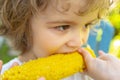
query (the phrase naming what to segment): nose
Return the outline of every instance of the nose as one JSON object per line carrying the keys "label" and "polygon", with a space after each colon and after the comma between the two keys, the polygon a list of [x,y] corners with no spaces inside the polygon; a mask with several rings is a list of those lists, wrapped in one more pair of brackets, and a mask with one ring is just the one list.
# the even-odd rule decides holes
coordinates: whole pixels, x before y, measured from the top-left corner
{"label": "nose", "polygon": [[74,32],[67,43],[67,46],[73,48],[78,48],[86,42],[85,39],[85,38],[82,33],[78,32]]}

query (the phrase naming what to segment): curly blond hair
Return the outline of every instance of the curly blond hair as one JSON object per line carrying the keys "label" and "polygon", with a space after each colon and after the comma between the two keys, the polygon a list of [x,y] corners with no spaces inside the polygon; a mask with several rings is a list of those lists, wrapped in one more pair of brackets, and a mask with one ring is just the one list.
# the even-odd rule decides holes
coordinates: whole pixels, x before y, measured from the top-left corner
{"label": "curly blond hair", "polygon": [[[16,49],[21,51],[24,52],[30,49],[32,45],[32,32],[29,22],[30,18],[36,13],[40,10],[42,11],[46,9],[48,5],[48,4],[52,4],[50,2],[54,0],[0,0],[0,17],[1,21],[0,30],[0,34],[10,39],[12,42],[15,48]],[[93,11],[96,9],[99,9],[99,12],[98,17],[100,17],[101,12],[108,10],[109,6],[109,0],[86,0],[87,4],[84,8],[85,9],[80,9],[78,13],[76,14],[82,15],[86,13],[90,13],[88,12]],[[55,0],[57,4],[59,0]],[[65,10],[67,10],[66,8]]]}

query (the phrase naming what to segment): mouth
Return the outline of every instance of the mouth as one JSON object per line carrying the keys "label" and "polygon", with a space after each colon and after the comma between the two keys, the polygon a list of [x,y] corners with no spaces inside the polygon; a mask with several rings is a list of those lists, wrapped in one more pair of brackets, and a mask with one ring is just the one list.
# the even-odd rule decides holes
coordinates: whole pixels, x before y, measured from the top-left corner
{"label": "mouth", "polygon": [[72,51],[66,52],[54,53],[51,55],[61,54],[68,55],[66,54],[71,54],[75,52],[77,52],[77,49],[76,51]]}
{"label": "mouth", "polygon": [[77,51],[72,51],[74,52],[70,52],[60,53],[63,54],[71,54]]}

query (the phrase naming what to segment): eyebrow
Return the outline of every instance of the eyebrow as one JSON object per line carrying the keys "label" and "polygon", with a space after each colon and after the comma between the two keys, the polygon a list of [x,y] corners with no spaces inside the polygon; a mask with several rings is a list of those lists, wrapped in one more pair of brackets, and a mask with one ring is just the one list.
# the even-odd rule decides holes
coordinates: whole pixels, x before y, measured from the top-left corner
{"label": "eyebrow", "polygon": [[46,22],[48,23],[46,24],[59,24],[57,23],[62,24],[75,24],[73,25],[78,24],[73,21],[72,21],[60,20],[62,21],[59,20],[57,21]]}
{"label": "eyebrow", "polygon": [[[56,21],[47,22],[47,24],[59,24],[57,23],[62,24],[72,24],[74,25],[78,24],[73,21],[69,21],[63,20],[60,21],[60,20]],[[87,22],[87,24],[88,24],[97,20],[100,20],[97,18],[94,19]]]}
{"label": "eyebrow", "polygon": [[95,21],[99,20],[100,19],[96,18],[92,20],[91,19],[88,23],[87,21],[88,24]]}

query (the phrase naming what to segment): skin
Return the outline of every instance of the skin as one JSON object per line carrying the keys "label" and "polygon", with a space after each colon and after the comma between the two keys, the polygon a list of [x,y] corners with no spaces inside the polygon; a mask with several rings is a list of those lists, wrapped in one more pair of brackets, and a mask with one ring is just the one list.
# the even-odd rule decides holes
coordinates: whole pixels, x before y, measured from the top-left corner
{"label": "skin", "polygon": [[[45,57],[53,54],[60,53],[66,53],[73,52],[78,50],[83,56],[85,60],[87,68],[86,71],[87,74],[97,80],[110,80],[108,77],[112,80],[118,80],[120,79],[115,79],[116,77],[120,78],[118,76],[110,74],[112,73],[110,72],[119,73],[120,71],[119,69],[120,65],[117,64],[117,62],[119,62],[116,58],[108,56],[104,55],[106,54],[101,54],[100,57],[95,59],[90,56],[84,49],[80,49],[80,45],[81,46],[86,43],[88,37],[89,31],[89,27],[86,27],[85,25],[92,22],[97,19],[98,14],[98,10],[92,12],[88,14],[83,16],[79,16],[74,13],[77,12],[78,12],[78,7],[82,7],[85,6],[85,0],[79,0],[73,1],[75,0],[69,0],[69,3],[68,0],[60,0],[58,6],[57,4],[57,8],[59,11],[56,10],[56,8],[52,7],[49,5],[48,6],[45,10],[35,15],[31,18],[30,23],[32,29],[33,39],[33,45],[31,49],[27,52],[19,56],[19,59],[23,62],[29,61],[31,59],[35,59],[41,57]],[[66,8],[68,5],[69,7],[68,3],[72,5],[71,6],[69,10],[63,13],[59,12],[62,11],[63,9],[61,8]],[[103,72],[106,71],[108,68],[108,64],[109,66],[109,72],[105,73]],[[2,62],[0,60],[0,71],[2,67]],[[50,3],[54,4],[53,5],[53,6],[55,5],[55,1]],[[40,78],[39,80],[45,80],[44,78]],[[113,65],[117,65],[115,66],[113,68]],[[99,67],[95,67],[99,65]],[[117,71],[114,69],[118,69]],[[105,76],[103,75],[104,73],[105,75]],[[103,53],[102,51],[101,53]],[[114,79],[113,78],[114,76]]]}
{"label": "skin", "polygon": [[0,72],[2,68],[2,61],[0,59]]}
{"label": "skin", "polygon": [[119,60],[114,56],[111,55],[107,53],[102,52],[104,51],[99,51],[99,57],[97,58],[92,58],[92,56],[88,53],[90,52],[88,52],[83,49],[79,49],[78,51],[83,55],[85,63],[86,63],[86,69],[85,73],[93,78],[93,79],[98,80],[120,80],[120,73],[119,75],[120,71],[120,60]]}
{"label": "skin", "polygon": [[[33,37],[33,45],[31,49],[27,52],[23,54],[20,56],[19,57],[21,61],[26,62],[24,61],[28,61],[31,59],[35,59],[41,57],[45,57],[53,54],[60,53],[68,53],[73,52],[79,49],[80,47],[81,46],[86,43],[88,37],[89,31],[89,27],[85,26],[86,25],[89,23],[91,23],[97,19],[98,14],[98,10],[92,12],[86,15],[82,16],[80,16],[74,13],[79,11],[78,7],[81,7],[85,3],[84,0],[77,0],[76,2],[73,0],[69,0],[69,2],[64,1],[60,1],[58,4],[57,9],[53,7],[56,3],[54,2],[56,1],[52,2],[52,4],[53,6],[48,5],[48,7],[43,11],[42,11],[31,18],[30,23],[32,29]],[[68,11],[60,12],[60,11],[64,10],[60,7],[67,7],[65,6],[69,4],[67,3],[71,4],[71,6]],[[77,4],[81,2],[83,4]]]}

